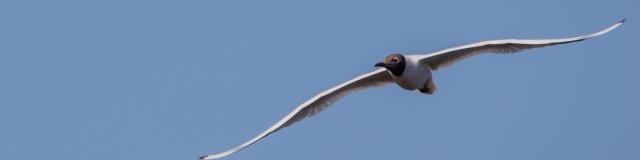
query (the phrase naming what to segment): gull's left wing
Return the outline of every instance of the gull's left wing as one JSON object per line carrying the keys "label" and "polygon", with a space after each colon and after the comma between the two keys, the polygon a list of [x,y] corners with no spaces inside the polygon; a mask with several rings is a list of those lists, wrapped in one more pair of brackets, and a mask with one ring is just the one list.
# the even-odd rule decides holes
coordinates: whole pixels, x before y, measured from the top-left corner
{"label": "gull's left wing", "polygon": [[495,40],[480,42],[447,49],[423,56],[420,56],[420,62],[428,65],[432,70],[436,70],[454,63],[463,59],[469,57],[483,53],[513,53],[528,49],[575,42],[581,41],[604,34],[616,28],[625,22],[624,19],[617,22],[613,25],[605,29],[595,33],[576,37],[559,39],[538,39],[534,40],[520,39],[513,39]]}
{"label": "gull's left wing", "polygon": [[247,147],[270,134],[290,125],[305,118],[312,116],[320,112],[341,98],[352,92],[364,89],[385,85],[392,82],[392,78],[388,71],[384,69],[378,69],[378,70],[362,75],[324,91],[318,94],[300,105],[278,122],[259,135],[248,141],[230,150],[221,153],[208,155],[200,157],[201,160],[215,159],[227,156],[244,148]]}

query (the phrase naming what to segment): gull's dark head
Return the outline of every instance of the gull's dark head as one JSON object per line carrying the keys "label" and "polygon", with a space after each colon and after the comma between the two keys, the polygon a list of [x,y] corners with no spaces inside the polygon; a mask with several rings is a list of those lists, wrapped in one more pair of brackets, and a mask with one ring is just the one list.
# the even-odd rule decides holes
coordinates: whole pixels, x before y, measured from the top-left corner
{"label": "gull's dark head", "polygon": [[406,61],[405,57],[403,55],[394,53],[386,57],[383,62],[376,63],[375,66],[376,67],[383,67],[390,71],[394,76],[401,76],[403,73],[405,69]]}

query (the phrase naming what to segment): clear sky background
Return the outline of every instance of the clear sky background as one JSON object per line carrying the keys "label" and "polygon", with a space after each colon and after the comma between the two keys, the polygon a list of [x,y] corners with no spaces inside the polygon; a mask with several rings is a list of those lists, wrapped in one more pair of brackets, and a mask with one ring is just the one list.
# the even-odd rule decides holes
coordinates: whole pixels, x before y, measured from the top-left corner
{"label": "clear sky background", "polygon": [[333,0],[311,1],[281,0],[259,1],[233,0],[198,0],[194,1],[138,0],[85,1],[77,0],[2,0],[0,6],[0,159],[131,160],[192,160],[204,154],[225,151],[255,136],[288,113],[296,106],[319,92],[360,74],[374,70],[373,65],[392,52],[409,54],[426,53],[477,41],[506,38],[560,38],[595,32],[627,17],[627,23],[606,35],[582,42],[527,51],[516,55],[480,55],[436,72],[434,76],[440,89],[432,96],[406,91],[394,85],[352,94],[320,114],[276,133],[227,159],[284,159],[289,160],[362,159],[381,160],[396,159],[419,160],[604,160],[640,160],[640,57],[639,0],[577,1],[538,0],[518,1],[505,0],[475,1],[448,0],[428,1],[397,0],[389,1],[355,1]]}

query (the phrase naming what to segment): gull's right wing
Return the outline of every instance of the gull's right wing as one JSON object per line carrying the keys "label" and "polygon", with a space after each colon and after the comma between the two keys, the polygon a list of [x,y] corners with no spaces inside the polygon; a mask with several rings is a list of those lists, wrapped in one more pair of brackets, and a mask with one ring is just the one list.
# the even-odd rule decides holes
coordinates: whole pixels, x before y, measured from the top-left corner
{"label": "gull's right wing", "polygon": [[392,77],[386,69],[378,69],[378,70],[362,75],[324,91],[318,94],[300,105],[278,122],[259,135],[248,141],[230,150],[221,153],[208,155],[200,157],[201,160],[215,159],[227,156],[240,150],[277,131],[305,118],[312,116],[320,112],[344,96],[352,92],[364,89],[385,85],[392,82]]}

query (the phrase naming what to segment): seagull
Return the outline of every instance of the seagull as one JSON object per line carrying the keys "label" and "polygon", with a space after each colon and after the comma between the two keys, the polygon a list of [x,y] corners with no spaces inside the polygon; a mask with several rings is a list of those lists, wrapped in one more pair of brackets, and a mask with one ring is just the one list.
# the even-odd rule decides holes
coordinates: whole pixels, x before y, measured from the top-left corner
{"label": "seagull", "polygon": [[602,35],[613,30],[623,24],[625,21],[624,19],[603,30],[594,33],[576,37],[556,39],[507,39],[486,41],[455,47],[424,55],[406,55],[394,53],[389,55],[384,58],[383,62],[377,63],[373,66],[381,68],[369,73],[363,74],[320,93],[298,106],[290,113],[275,124],[257,136],[242,144],[232,149],[216,154],[211,154],[200,157],[201,160],[206,160],[215,159],[227,156],[245,148],[273,133],[294,123],[317,114],[325,109],[341,98],[353,92],[365,89],[387,85],[395,82],[399,86],[404,89],[411,91],[417,90],[421,93],[430,95],[436,91],[437,87],[432,76],[432,72],[469,57],[483,53],[498,53],[503,54],[519,52],[528,49],[582,41],[591,38]]}

